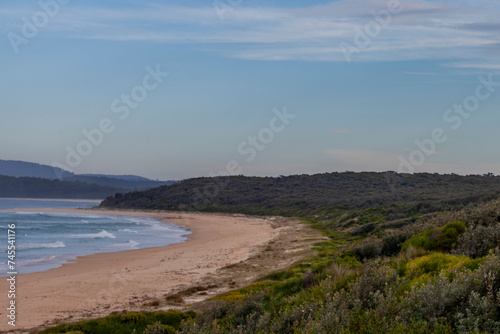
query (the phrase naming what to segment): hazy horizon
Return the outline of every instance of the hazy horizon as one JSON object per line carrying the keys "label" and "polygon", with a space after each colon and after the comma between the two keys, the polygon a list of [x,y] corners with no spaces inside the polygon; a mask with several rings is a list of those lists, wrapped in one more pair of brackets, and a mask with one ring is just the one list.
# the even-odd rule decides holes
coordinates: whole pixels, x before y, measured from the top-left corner
{"label": "hazy horizon", "polygon": [[500,66],[497,59],[500,46],[500,3],[440,0],[432,2],[387,0],[313,1],[191,1],[146,2],[41,0],[13,2],[0,10],[2,40],[0,44],[2,111],[0,159],[25,161],[62,167],[78,174],[130,174],[164,180],[216,175],[221,173],[267,176],[353,171],[394,171],[469,174],[500,173],[500,160],[493,147],[500,137],[496,127],[500,120]]}

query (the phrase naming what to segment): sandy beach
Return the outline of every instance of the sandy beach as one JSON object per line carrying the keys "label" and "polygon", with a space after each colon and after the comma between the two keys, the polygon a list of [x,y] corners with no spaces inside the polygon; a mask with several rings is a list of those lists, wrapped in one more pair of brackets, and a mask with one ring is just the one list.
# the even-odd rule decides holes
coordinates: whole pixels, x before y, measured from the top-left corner
{"label": "sandy beach", "polygon": [[[61,267],[38,273],[17,275],[16,298],[17,314],[16,329],[26,333],[31,329],[58,323],[109,315],[112,311],[135,310],[149,300],[162,299],[167,294],[200,281],[204,277],[213,274],[219,269],[229,265],[241,263],[250,257],[261,247],[277,237],[281,229],[271,225],[273,218],[259,218],[236,215],[203,214],[195,213],[171,213],[163,212],[153,213],[125,211],[81,210],[48,210],[34,209],[38,211],[99,214],[152,217],[189,228],[193,232],[186,242],[162,247],[98,254],[80,257],[73,263],[67,263]],[[2,279],[0,283],[1,299],[0,320],[0,332],[14,329],[6,321],[6,306],[8,286],[6,279]]]}

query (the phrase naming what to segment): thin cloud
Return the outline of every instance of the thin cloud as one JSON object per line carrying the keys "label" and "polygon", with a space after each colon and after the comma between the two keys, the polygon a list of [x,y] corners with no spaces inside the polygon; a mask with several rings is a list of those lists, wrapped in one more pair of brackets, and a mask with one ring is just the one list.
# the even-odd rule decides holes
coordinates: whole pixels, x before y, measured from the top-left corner
{"label": "thin cloud", "polygon": [[476,63],[452,63],[448,64],[445,64],[445,66],[450,67],[466,69],[479,69],[496,70],[500,70],[500,64],[477,63]]}
{"label": "thin cloud", "polygon": [[[154,3],[142,4],[136,7],[126,8],[78,7],[76,3],[71,3],[53,19],[46,29],[54,37],[124,41],[144,41],[162,43],[183,43],[202,44],[210,50],[214,48],[206,44],[217,44],[217,51],[227,57],[255,60],[345,61],[345,55],[340,45],[346,43],[356,47],[356,36],[370,24],[376,24],[374,14],[387,10],[387,0],[341,0],[324,5],[301,8],[253,7],[246,3],[233,9],[221,20],[212,6],[199,7],[175,6]],[[463,59],[465,64],[470,60],[490,61],[497,57],[500,41],[498,18],[500,14],[500,4],[490,1],[473,3],[464,0],[453,1],[441,0],[433,3],[423,2],[401,2],[403,10],[398,14],[392,15],[388,24],[351,58],[355,61],[374,61],[432,59]],[[22,25],[21,17],[34,15],[24,8],[0,9],[0,17],[10,22],[3,29],[19,29]]]}

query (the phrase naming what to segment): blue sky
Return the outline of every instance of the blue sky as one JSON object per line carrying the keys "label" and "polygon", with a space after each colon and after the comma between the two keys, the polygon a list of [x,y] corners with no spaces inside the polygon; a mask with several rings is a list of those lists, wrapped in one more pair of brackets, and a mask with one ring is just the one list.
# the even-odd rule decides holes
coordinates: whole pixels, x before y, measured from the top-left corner
{"label": "blue sky", "polygon": [[[464,174],[492,172],[500,175],[500,155],[495,148],[500,139],[500,61],[500,5],[499,1],[445,0],[428,2],[391,0],[305,1],[252,1],[248,0],[186,1],[6,1],[0,10],[1,107],[0,140],[0,158],[59,165],[78,173],[134,174],[161,179],[177,179],[215,174],[226,171],[228,162],[235,161],[244,175],[283,175],[351,170],[358,171],[421,171]],[[132,96],[134,109],[121,100],[124,95]],[[454,112],[454,105],[465,105],[472,111]],[[156,82],[150,71],[162,73]],[[283,121],[276,114],[294,115]],[[145,90],[144,79],[151,89]]]}

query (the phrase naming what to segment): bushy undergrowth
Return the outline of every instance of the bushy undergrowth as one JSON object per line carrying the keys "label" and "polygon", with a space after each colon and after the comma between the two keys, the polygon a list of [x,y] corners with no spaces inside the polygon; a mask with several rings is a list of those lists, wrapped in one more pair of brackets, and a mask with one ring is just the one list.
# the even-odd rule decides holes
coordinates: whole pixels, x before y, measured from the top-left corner
{"label": "bushy undergrowth", "polygon": [[[500,260],[497,254],[491,254],[480,262],[463,256],[456,256],[439,253],[432,253],[405,263],[406,259],[398,257],[384,260],[373,260],[360,266],[357,271],[350,269],[327,277],[314,286],[286,296],[281,296],[282,300],[275,299],[275,291],[253,293],[238,301],[217,303],[192,322],[184,324],[182,333],[405,333],[500,333]],[[406,266],[408,270],[399,270],[399,266]]]}
{"label": "bushy undergrowth", "polygon": [[434,213],[413,217],[414,221],[410,224],[405,224],[396,229],[392,223],[381,223],[373,233],[357,243],[352,243],[350,248],[360,260],[397,255],[404,244],[406,248],[410,244],[429,250],[450,251],[456,254],[462,254],[474,258],[486,256],[490,250],[500,246],[500,200],[495,200],[490,202],[467,206],[462,210]]}
{"label": "bushy undergrowth", "polygon": [[381,223],[370,234],[360,238],[357,232],[351,234],[350,246],[337,248],[337,255],[329,251],[329,259],[323,267],[316,267],[314,284],[304,284],[305,275],[299,290],[300,276],[294,274],[293,270],[276,274],[271,277],[292,288],[283,294],[279,289],[270,288],[257,293],[243,294],[239,300],[222,302],[197,317],[196,321],[184,324],[181,333],[433,333],[500,333],[500,263],[499,252],[492,250],[499,246],[500,201],[467,207],[460,211],[439,213],[417,217],[411,225]]}
{"label": "bushy undergrowth", "polygon": [[[342,212],[330,221],[308,218],[308,222],[323,231],[331,240],[316,244],[317,255],[286,270],[274,273],[245,288],[229,292],[211,299],[200,314],[175,312],[174,322],[150,313],[125,315],[60,326],[42,333],[62,333],[79,330],[84,333],[169,333],[176,330],[180,333],[338,333],[500,333],[500,205],[498,201],[469,206],[457,211],[437,212],[400,217],[390,209],[357,211],[346,214]],[[396,221],[387,221],[383,218],[393,214]],[[363,224],[369,224],[369,228],[362,228]]]}

